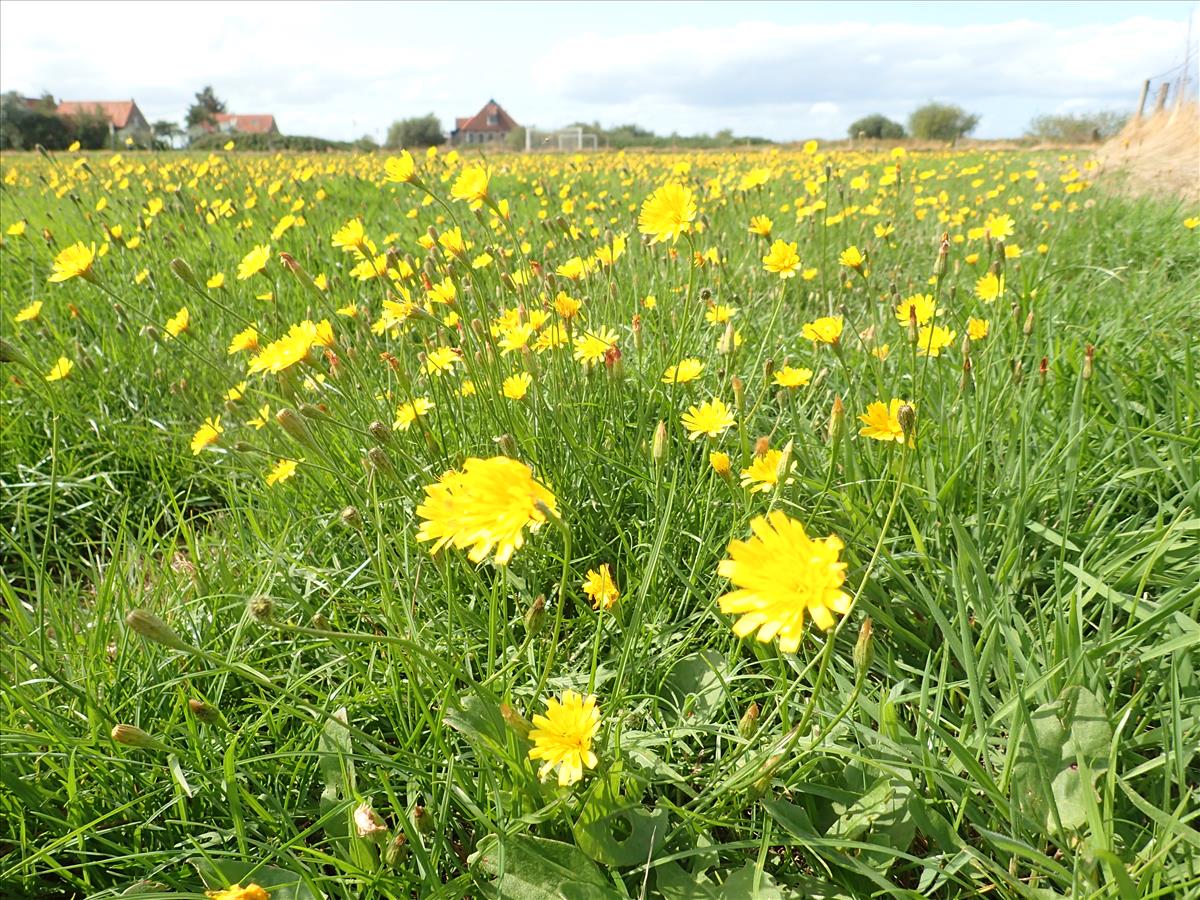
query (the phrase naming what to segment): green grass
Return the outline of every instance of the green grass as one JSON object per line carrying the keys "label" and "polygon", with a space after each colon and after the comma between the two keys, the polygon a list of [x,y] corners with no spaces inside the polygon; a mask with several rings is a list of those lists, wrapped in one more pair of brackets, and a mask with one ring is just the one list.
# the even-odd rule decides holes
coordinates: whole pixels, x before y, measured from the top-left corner
{"label": "green grass", "polygon": [[[1200,248],[1179,207],[1065,190],[1058,176],[1083,160],[1033,154],[935,154],[908,157],[900,186],[875,187],[893,160],[857,152],[833,155],[827,214],[860,207],[837,226],[779,211],[822,175],[824,160],[799,154],[687,156],[695,189],[720,176],[724,194],[701,201],[705,231],[677,242],[678,259],[636,241],[636,209],[682,157],[497,158],[491,193],[512,203],[511,224],[451,203],[440,160],[425,171],[437,203],[410,185],[383,185],[379,158],[222,156],[194,180],[202,157],[140,155],[69,170],[69,161],[6,156],[0,223],[29,222],[0,249],[4,339],[33,363],[4,365],[0,451],[1,602],[0,894],[19,897],[195,896],[238,880],[275,887],[271,897],[1200,897],[1198,809],[1200,726],[1200,388],[1194,339],[1200,328]],[[715,600],[729,588],[716,565],[769,507],[842,539],[854,609],[829,633],[811,627],[797,655],[735,635]],[[422,488],[467,457],[506,453],[524,461],[555,494],[566,528],[542,527],[503,569],[415,542]],[[420,234],[453,226],[498,261],[480,270],[429,253],[428,271],[458,283],[462,331],[419,318],[402,335],[372,335],[385,290],[348,276],[355,261],[330,245],[330,235],[353,215],[421,266]],[[501,356],[485,325],[505,307],[533,309],[562,289],[583,300],[587,326],[617,330],[624,374],[584,370],[568,350]],[[501,705],[528,717],[565,689],[595,692],[603,715],[596,768],[570,790],[543,783]],[[333,320],[339,366],[311,391],[289,377],[255,376],[244,400],[221,406],[247,363],[224,348],[250,318],[271,338],[303,318]],[[945,278],[928,286],[941,230],[964,234],[996,211],[1013,215],[1022,256],[1006,262],[1007,294],[988,306],[972,290],[991,260],[982,239],[953,244]],[[957,339],[938,358],[918,357],[892,311],[896,297],[934,289]],[[311,291],[276,261],[249,283],[234,279],[237,263],[301,197],[305,222],[270,244],[331,281],[327,295]],[[102,241],[101,221],[141,235],[138,249],[114,248],[95,264],[101,283],[45,284],[55,252],[77,240]],[[733,484],[709,469],[707,443],[687,441],[679,414],[712,394],[733,404],[740,424],[715,443],[734,457]],[[912,449],[859,437],[857,415],[891,396],[916,402],[918,440]],[[736,483],[759,435],[793,448],[793,482],[753,496]],[[745,228],[764,212],[818,277],[783,281],[761,270],[767,244]],[[273,424],[258,432],[245,423],[261,404],[324,404],[304,448]],[[370,465],[371,421],[392,422],[399,401],[428,396],[435,410],[380,446],[395,474]],[[631,235],[626,256],[575,284],[548,273],[603,243],[605,230]],[[392,857],[354,833],[352,811],[368,800],[405,847]],[[181,652],[144,639],[124,624],[132,609],[156,611],[194,649]],[[601,563],[610,563],[622,597],[612,612],[595,613],[578,586]],[[842,311],[848,323],[839,353],[800,338],[802,323]],[[740,348],[721,354],[722,327],[704,322],[705,298],[739,306]],[[787,361],[815,369],[813,385],[788,394],[772,388],[765,367]],[[421,374],[418,352],[461,345],[465,361],[452,377]],[[224,446],[193,456],[187,442],[205,417],[222,413]],[[870,274],[842,281],[836,255],[850,243],[871,249]],[[968,315],[991,319],[965,380],[960,346]],[[664,386],[662,370],[687,355],[706,362],[701,381]],[[127,747],[109,737],[122,722],[144,728],[170,750]],[[186,304],[193,327],[174,342],[147,334]],[[536,377],[525,401],[498,397],[502,378],[522,368]],[[263,475],[278,458],[303,458],[295,479],[267,488]],[[513,288],[498,275],[540,261],[548,281]],[[235,215],[206,225],[199,200],[235,200]],[[853,650],[866,616],[873,622],[872,659],[858,667]],[[773,168],[767,186],[739,192],[739,176],[757,164]],[[892,352],[881,362],[854,335],[871,327]],[[185,258],[201,280],[195,290],[170,273],[171,258]],[[35,298],[46,302],[39,321],[13,325],[13,314]],[[524,617],[539,596],[549,606],[544,626],[529,632]],[[720,267],[691,268],[691,251],[719,248]],[[827,436],[835,395],[847,408],[841,438]],[[59,355],[76,362],[68,379],[43,380]],[[211,703],[225,724],[201,721],[187,701]],[[657,422],[668,431],[662,459],[651,454]],[[166,202],[151,223],[141,211],[152,195]],[[222,292],[202,288],[214,271],[227,275]],[[333,312],[351,302],[364,310],[357,320]],[[456,395],[465,371],[479,394]],[[738,725],[756,703],[756,727]],[[250,612],[268,597],[270,619]],[[563,187],[578,203],[561,213]]]}

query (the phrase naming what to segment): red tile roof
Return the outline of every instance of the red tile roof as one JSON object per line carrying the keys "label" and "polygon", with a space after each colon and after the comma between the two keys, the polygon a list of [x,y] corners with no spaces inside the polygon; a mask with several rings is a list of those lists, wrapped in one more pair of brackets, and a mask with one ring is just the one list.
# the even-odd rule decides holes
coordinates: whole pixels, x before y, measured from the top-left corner
{"label": "red tile roof", "polygon": [[[493,98],[474,116],[466,120],[458,119],[456,132],[508,132],[520,127]],[[488,124],[489,116],[494,116],[498,119],[496,124]]]}
{"label": "red tile roof", "polygon": [[267,134],[277,129],[273,114],[238,114],[220,113],[215,115],[215,119],[218,126],[228,125],[232,131],[243,133],[258,133]]}
{"label": "red tile roof", "polygon": [[98,111],[107,117],[114,128],[119,129],[125,128],[135,107],[134,100],[120,101],[64,101],[60,102],[57,108],[57,115],[70,117],[84,113]]}

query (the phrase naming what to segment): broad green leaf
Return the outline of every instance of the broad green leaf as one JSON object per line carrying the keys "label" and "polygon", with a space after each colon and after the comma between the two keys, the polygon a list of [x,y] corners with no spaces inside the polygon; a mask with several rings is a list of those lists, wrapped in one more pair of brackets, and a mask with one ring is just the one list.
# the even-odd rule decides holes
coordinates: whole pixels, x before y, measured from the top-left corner
{"label": "broad green leaf", "polygon": [[324,787],[321,796],[322,807],[336,802],[340,799],[351,799],[355,793],[355,774],[350,733],[346,726],[348,713],[346,707],[341,707],[327,720],[318,741],[319,764]]}
{"label": "broad green leaf", "polygon": [[621,897],[589,858],[578,848],[570,844],[529,836],[506,836],[491,834],[480,841],[478,850],[469,861],[483,873],[495,879],[493,883],[500,897],[506,900],[615,900]]}
{"label": "broad green leaf", "polygon": [[710,648],[685,657],[677,662],[665,682],[666,694],[677,709],[684,713],[686,721],[711,721],[723,706],[727,696],[725,681],[727,666],[723,656]]}
{"label": "broad green leaf", "polygon": [[215,890],[224,889],[236,884],[246,886],[253,883],[269,890],[271,900],[322,900],[323,894],[311,887],[300,873],[275,867],[225,859],[194,857],[188,861],[196,870],[206,889]]}
{"label": "broad green leaf", "polygon": [[619,769],[615,768],[593,786],[573,830],[577,845],[593,859],[604,864],[622,867],[648,863],[665,839],[669,825],[667,811],[662,809],[644,810],[639,804],[622,797],[619,792],[620,778]]}

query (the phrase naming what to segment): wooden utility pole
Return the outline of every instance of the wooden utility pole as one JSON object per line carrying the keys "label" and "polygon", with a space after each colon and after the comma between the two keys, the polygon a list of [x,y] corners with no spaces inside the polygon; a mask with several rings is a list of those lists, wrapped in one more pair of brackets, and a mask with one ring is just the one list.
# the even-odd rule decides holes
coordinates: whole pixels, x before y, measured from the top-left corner
{"label": "wooden utility pole", "polygon": [[1160,84],[1156,99],[1154,110],[1155,114],[1164,110],[1170,86],[1169,82],[1164,81]]}
{"label": "wooden utility pole", "polygon": [[1135,118],[1139,120],[1143,117],[1145,104],[1147,99],[1151,83],[1149,79],[1146,79],[1142,86],[1136,112]]}

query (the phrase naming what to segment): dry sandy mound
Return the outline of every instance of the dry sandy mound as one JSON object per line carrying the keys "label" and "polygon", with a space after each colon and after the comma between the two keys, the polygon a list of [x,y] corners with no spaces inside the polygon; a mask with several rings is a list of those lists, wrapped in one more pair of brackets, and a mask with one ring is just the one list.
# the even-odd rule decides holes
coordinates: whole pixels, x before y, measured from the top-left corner
{"label": "dry sandy mound", "polygon": [[1147,193],[1194,202],[1200,199],[1200,111],[1196,103],[1188,103],[1132,122],[1102,147],[1099,156],[1106,173],[1122,173],[1118,185],[1133,192]]}

